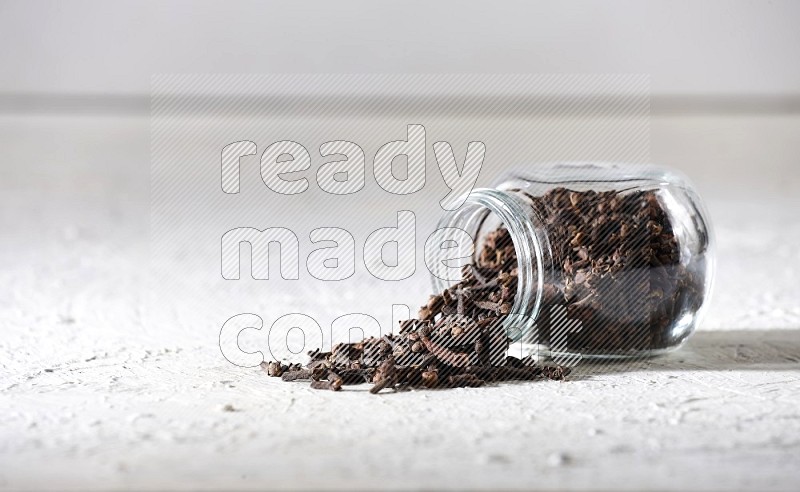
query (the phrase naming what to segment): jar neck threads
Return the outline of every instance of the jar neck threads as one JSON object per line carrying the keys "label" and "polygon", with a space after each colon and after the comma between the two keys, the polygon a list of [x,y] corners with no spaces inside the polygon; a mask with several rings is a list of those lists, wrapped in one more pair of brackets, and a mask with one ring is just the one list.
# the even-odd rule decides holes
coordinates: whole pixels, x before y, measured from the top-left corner
{"label": "jar neck threads", "polygon": [[[487,218],[493,214],[507,229],[513,243],[517,259],[517,290],[511,311],[505,321],[504,326],[509,337],[515,342],[524,339],[531,340],[537,338],[533,330],[544,301],[545,282],[551,278],[552,258],[548,239],[543,227],[531,206],[516,193],[485,188],[480,188],[472,191],[460,208],[444,216],[439,224],[439,228],[448,227],[457,227],[467,232],[476,242],[476,255],[478,251],[477,244],[485,232],[482,228]],[[434,292],[440,292],[448,286],[445,281],[434,277]]]}

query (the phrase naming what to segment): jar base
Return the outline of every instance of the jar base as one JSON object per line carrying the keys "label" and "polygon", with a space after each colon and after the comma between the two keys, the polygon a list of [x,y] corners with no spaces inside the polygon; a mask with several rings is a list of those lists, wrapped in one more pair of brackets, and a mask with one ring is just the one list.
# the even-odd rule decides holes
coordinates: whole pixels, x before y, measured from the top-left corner
{"label": "jar base", "polygon": [[554,361],[564,365],[582,360],[598,362],[601,361],[630,361],[638,359],[648,359],[666,355],[679,349],[684,345],[685,340],[678,344],[670,347],[656,349],[644,350],[628,353],[581,353],[561,351],[551,351],[546,345],[538,344],[517,343],[512,345],[509,350],[510,354],[515,356],[519,352],[523,357],[527,356],[531,357],[537,362],[541,362]]}

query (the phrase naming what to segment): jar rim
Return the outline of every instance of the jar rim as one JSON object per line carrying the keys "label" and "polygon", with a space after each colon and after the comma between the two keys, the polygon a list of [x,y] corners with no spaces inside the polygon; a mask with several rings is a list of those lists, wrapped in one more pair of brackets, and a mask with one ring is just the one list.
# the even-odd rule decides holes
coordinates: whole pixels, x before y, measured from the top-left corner
{"label": "jar rim", "polygon": [[[534,326],[544,300],[545,258],[546,250],[536,231],[537,224],[531,219],[531,214],[525,209],[526,205],[520,197],[513,193],[489,188],[476,188],[468,195],[459,210],[463,211],[470,205],[485,209],[499,218],[509,232],[517,257],[517,290],[510,313],[503,322],[508,335],[515,343],[530,333]],[[439,227],[448,227],[453,216],[447,213],[440,222]],[[434,290],[442,286],[434,276]],[[531,286],[535,287],[534,295],[528,290]]]}

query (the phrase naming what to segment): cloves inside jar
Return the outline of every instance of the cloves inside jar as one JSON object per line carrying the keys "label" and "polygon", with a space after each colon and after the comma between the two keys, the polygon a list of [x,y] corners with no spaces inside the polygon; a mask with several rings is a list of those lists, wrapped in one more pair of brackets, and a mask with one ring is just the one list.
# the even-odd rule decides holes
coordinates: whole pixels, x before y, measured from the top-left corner
{"label": "cloves inside jar", "polygon": [[[539,354],[574,355],[591,358],[652,356],[678,348],[694,332],[710,293],[713,269],[713,243],[707,212],[692,185],[681,173],[653,166],[587,163],[545,165],[512,173],[490,188],[473,190],[462,207],[444,216],[438,227],[463,229],[475,240],[474,266],[493,265],[516,275],[510,311],[503,322],[510,339],[536,349]],[[434,292],[442,292],[453,283],[433,276]],[[481,251],[507,251],[496,258],[479,258]],[[505,239],[509,244],[483,248],[487,238],[496,242]]]}

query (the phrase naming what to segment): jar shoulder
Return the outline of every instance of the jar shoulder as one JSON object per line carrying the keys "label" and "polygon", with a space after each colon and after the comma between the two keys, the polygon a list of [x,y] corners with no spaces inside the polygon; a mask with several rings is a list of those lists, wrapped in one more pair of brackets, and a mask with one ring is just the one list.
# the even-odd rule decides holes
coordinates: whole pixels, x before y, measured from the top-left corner
{"label": "jar shoulder", "polygon": [[650,189],[667,187],[694,188],[689,179],[681,172],[665,166],[650,164],[581,161],[567,162],[541,163],[517,166],[494,181],[493,187],[500,189],[525,188],[549,189],[557,184],[578,191],[585,189],[616,191],[627,189]]}

